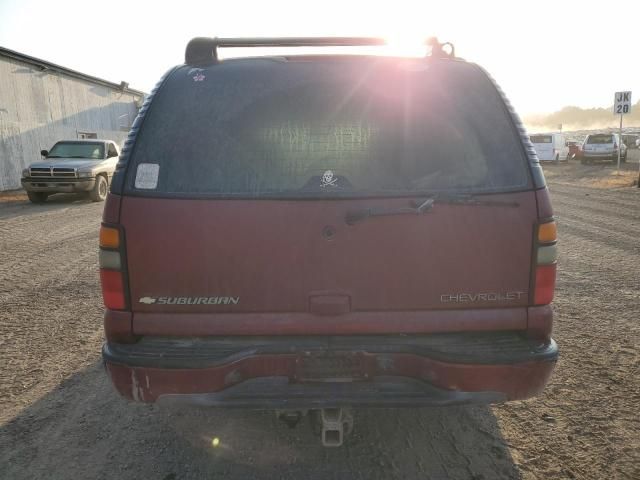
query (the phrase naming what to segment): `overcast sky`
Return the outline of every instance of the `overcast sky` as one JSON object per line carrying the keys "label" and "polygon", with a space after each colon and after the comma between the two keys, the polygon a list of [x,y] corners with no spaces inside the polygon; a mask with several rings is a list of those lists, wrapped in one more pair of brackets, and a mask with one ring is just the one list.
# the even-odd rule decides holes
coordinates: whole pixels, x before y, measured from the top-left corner
{"label": "overcast sky", "polygon": [[457,55],[482,65],[496,78],[521,114],[552,112],[564,106],[599,107],[611,105],[615,90],[634,90],[634,102],[640,99],[640,0],[598,1],[491,1],[384,1],[282,0],[203,2],[184,0],[177,2],[122,0],[0,0],[0,46],[15,50],[116,82],[128,81],[131,87],[148,92],[166,69],[182,62],[186,44],[193,36],[381,36],[396,39],[409,51],[411,42],[433,35],[455,44]]}

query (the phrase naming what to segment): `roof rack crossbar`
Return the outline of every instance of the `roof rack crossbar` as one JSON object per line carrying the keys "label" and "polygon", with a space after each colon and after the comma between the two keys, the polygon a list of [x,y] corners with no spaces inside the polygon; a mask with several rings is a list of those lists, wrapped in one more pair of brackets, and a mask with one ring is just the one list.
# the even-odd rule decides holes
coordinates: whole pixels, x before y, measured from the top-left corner
{"label": "roof rack crossbar", "polygon": [[[283,47],[318,47],[341,46],[381,46],[389,44],[384,38],[372,37],[295,37],[273,38],[219,38],[197,37],[188,42],[185,54],[185,64],[199,66],[210,66],[218,61],[217,48]],[[449,44],[440,44],[433,38],[425,40],[424,44],[432,47],[432,55],[437,52],[445,56],[454,56],[453,46]],[[445,45],[449,45],[452,53],[444,52],[441,48]]]}
{"label": "roof rack crossbar", "polygon": [[215,38],[211,40],[219,47],[227,48],[234,47],[281,47],[298,46],[302,47],[321,46],[351,46],[384,45],[388,42],[384,38],[370,37],[285,37],[281,38]]}

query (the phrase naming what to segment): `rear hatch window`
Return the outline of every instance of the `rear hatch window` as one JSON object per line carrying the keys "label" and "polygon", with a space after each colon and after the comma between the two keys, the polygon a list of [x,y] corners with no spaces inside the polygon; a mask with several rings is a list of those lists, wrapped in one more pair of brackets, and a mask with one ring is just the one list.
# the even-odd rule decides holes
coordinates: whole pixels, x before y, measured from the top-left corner
{"label": "rear hatch window", "polygon": [[484,73],[474,65],[454,62],[430,63],[420,60],[376,59],[351,59],[299,60],[257,59],[229,60],[202,70],[183,66],[170,75],[154,100],[136,140],[126,186],[128,194],[175,197],[268,198],[311,198],[415,195],[427,191],[503,192],[528,188],[529,178],[523,147],[501,98]]}
{"label": "rear hatch window", "polygon": [[552,141],[552,136],[548,135],[534,135],[530,137],[531,142],[535,144],[551,144],[553,140]]}
{"label": "rear hatch window", "polygon": [[605,134],[601,135],[590,135],[587,140],[587,144],[613,144],[614,140],[613,135],[608,135]]}

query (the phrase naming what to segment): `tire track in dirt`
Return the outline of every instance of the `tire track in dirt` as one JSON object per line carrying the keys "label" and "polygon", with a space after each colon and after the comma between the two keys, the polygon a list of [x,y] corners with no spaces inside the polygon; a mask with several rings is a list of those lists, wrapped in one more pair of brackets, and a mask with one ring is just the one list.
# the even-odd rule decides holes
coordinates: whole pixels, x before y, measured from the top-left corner
{"label": "tire track in dirt", "polygon": [[608,190],[600,188],[584,186],[575,186],[560,182],[555,182],[551,181],[549,184],[549,190],[553,200],[553,196],[556,192],[562,194],[571,196],[577,200],[588,199],[587,201],[596,201],[601,204],[607,204],[631,210],[637,207],[639,194],[632,189]]}
{"label": "tire track in dirt", "polygon": [[570,219],[579,222],[588,227],[592,226],[596,229],[633,238],[637,235],[638,228],[640,228],[640,219],[630,221],[620,216],[611,213],[605,214],[595,211],[587,210],[567,204],[563,202],[555,202],[558,208],[562,209],[562,214],[557,216],[560,220],[565,219]]}
{"label": "tire track in dirt", "polygon": [[[51,282],[64,281],[65,275],[72,274],[79,264],[91,261],[94,268],[94,272],[98,272],[97,261],[97,232],[79,234],[67,240],[59,241],[54,244],[30,254],[27,250],[14,251],[14,256],[19,256],[17,260],[4,263],[0,268],[0,276],[3,281],[0,287],[0,305],[5,301],[9,301],[15,294],[13,284],[22,284],[21,295],[34,293],[39,287]],[[88,249],[89,244],[94,248]]]}
{"label": "tire track in dirt", "polygon": [[592,239],[597,242],[606,243],[612,248],[620,250],[624,250],[632,254],[638,252],[640,245],[631,233],[624,233],[620,231],[605,228],[588,221],[590,219],[573,214],[568,216],[558,216],[558,225],[559,237],[563,231],[588,239]]}
{"label": "tire track in dirt", "polygon": [[[614,248],[621,249],[633,254],[638,252],[640,248],[640,242],[638,242],[638,231],[640,231],[640,194],[636,200],[636,207],[622,212],[618,209],[611,211],[594,207],[592,199],[581,203],[582,199],[578,199],[574,197],[563,198],[562,194],[558,197],[552,189],[552,197],[557,216],[558,225],[561,242],[563,231],[577,235],[584,238],[607,244]],[[631,200],[635,198],[634,194],[629,195],[628,191],[622,191],[621,196],[628,196]],[[632,212],[638,213],[637,220]]]}
{"label": "tire track in dirt", "polygon": [[640,223],[640,211],[636,208],[629,208],[625,211],[621,211],[620,207],[610,209],[602,208],[602,203],[598,200],[590,201],[587,197],[578,199],[574,196],[555,191],[551,193],[553,204],[556,210],[561,207],[565,215],[568,210],[578,210],[593,215],[598,215],[599,218],[611,219],[612,215],[617,219],[625,220],[632,224]]}
{"label": "tire track in dirt", "polygon": [[37,207],[20,215],[0,217],[0,342],[0,364],[4,365],[0,372],[0,418],[7,418],[58,383],[88,358],[96,358],[102,335],[100,327],[101,299],[97,279],[97,239],[100,220],[101,205],[86,203],[71,206],[51,204],[45,211]]}
{"label": "tire track in dirt", "polygon": [[[58,242],[74,238],[80,233],[95,232],[95,223],[86,221],[88,212],[82,211],[77,212],[67,208],[63,208],[33,217],[23,216],[8,220],[0,218],[0,261],[3,266],[8,259],[28,249],[32,253],[37,246],[48,246]],[[86,209],[99,215],[100,210],[95,205],[82,205]]]}

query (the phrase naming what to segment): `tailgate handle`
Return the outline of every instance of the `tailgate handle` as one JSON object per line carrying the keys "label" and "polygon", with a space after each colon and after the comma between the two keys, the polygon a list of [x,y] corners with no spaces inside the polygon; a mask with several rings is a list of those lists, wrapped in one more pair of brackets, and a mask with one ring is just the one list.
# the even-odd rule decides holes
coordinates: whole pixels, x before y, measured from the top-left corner
{"label": "tailgate handle", "polygon": [[314,295],[309,297],[309,311],[314,314],[321,315],[337,315],[351,312],[351,307],[350,296],[346,295]]}

